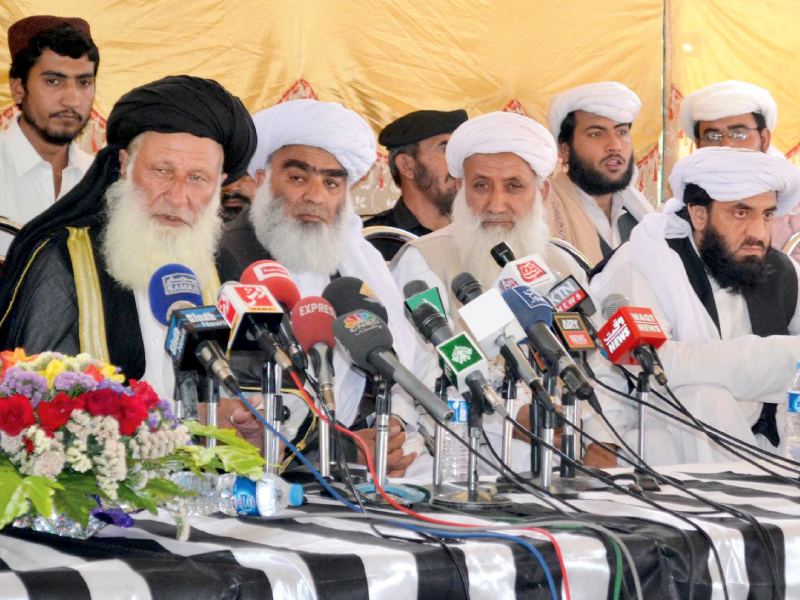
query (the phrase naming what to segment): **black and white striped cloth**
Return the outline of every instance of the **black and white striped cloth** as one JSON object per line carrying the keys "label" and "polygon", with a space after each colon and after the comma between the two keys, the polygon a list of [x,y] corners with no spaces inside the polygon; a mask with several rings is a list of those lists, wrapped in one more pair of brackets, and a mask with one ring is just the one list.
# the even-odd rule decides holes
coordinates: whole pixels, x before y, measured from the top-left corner
{"label": "black and white striped cloth", "polygon": [[[518,543],[496,540],[447,541],[449,552],[434,542],[420,543],[413,533],[379,523],[377,527],[391,538],[378,538],[364,520],[331,516],[332,511],[348,512],[334,505],[315,501],[296,512],[298,518],[276,521],[215,516],[193,518],[190,541],[177,542],[175,525],[166,513],[137,515],[135,527],[126,530],[109,525],[90,540],[78,541],[7,527],[0,536],[0,598],[134,599],[167,598],[198,600],[207,598],[346,599],[386,599],[397,600],[465,598],[463,574],[467,577],[471,599],[551,599],[542,569],[532,554]],[[693,519],[713,540],[721,559],[731,599],[800,598],[800,488],[781,484],[743,465],[676,467],[669,473],[703,496],[749,511],[766,527],[778,560],[780,584],[775,596],[763,548],[751,526],[722,513]],[[571,504],[590,514],[586,517],[619,533],[635,559],[647,600],[687,598],[688,550],[676,527],[686,531],[695,551],[695,599],[724,598],[719,572],[704,539],[687,524],[612,490],[585,494]],[[563,554],[573,600],[611,597],[615,561],[604,541],[594,534],[559,532],[554,534]],[[542,553],[565,599],[561,574],[553,546],[543,535],[515,530]],[[676,510],[704,512],[709,509],[673,487],[649,495]],[[557,516],[523,494],[510,494],[515,503],[507,516]],[[476,517],[427,512],[438,518],[474,523],[487,523]],[[632,595],[632,579],[626,567],[625,582]]]}

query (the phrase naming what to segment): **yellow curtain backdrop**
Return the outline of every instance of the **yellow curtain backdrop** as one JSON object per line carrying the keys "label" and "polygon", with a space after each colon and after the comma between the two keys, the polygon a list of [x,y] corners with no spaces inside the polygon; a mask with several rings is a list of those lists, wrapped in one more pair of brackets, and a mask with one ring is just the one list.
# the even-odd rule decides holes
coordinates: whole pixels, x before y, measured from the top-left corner
{"label": "yellow curtain backdrop", "polygon": [[[359,112],[377,131],[398,116],[420,108],[467,109],[471,117],[495,110],[515,110],[543,122],[549,97],[570,87],[594,81],[615,80],[626,84],[640,96],[644,107],[633,128],[636,161],[640,169],[640,186],[654,203],[659,195],[661,168],[667,175],[676,159],[692,150],[677,124],[678,107],[684,95],[709,84],[735,77],[770,89],[780,109],[772,143],[800,165],[800,84],[794,74],[800,28],[800,3],[783,0],[702,0],[640,0],[614,4],[583,0],[544,4],[521,0],[442,0],[408,3],[383,0],[273,0],[193,1],[99,0],[70,8],[56,0],[5,0],[0,8],[0,27],[3,36],[12,22],[32,14],[78,15],[88,20],[102,56],[93,124],[82,140],[85,148],[95,151],[102,145],[105,119],[118,97],[133,87],[170,74],[184,73],[216,79],[239,96],[252,113],[289,98],[310,97],[339,102]],[[382,148],[375,168],[353,191],[358,211],[367,215],[392,203],[398,192],[389,179]],[[16,114],[6,83],[6,68],[0,80],[0,128]],[[0,63],[10,64],[4,37],[0,46]]]}

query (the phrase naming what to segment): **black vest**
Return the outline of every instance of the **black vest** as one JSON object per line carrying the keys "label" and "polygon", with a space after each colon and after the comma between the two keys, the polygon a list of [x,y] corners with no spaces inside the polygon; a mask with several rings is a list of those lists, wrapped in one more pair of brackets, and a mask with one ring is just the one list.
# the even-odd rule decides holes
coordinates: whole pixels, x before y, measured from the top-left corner
{"label": "black vest", "polygon": [[[618,226],[621,244],[626,242],[629,240],[631,232],[638,223],[635,217],[633,217],[627,209],[623,208],[623,212],[618,221]],[[614,251],[603,238],[598,233],[598,237],[602,254],[604,259],[608,258]]]}
{"label": "black vest", "polygon": [[[767,253],[764,266],[772,271],[764,284],[755,289],[748,289],[743,292],[751,323],[753,334],[762,337],[777,335],[789,335],[789,325],[795,313],[798,299],[798,283],[797,274],[790,258],[781,252],[773,250]],[[710,283],[704,265],[691,243],[690,238],[666,239],[671,249],[677,253],[683,262],[688,278],[695,292],[719,331],[720,327],[719,318]],[[758,421],[752,428],[753,434],[762,434],[777,448],[780,440],[777,428],[776,416],[777,404],[764,404]]]}

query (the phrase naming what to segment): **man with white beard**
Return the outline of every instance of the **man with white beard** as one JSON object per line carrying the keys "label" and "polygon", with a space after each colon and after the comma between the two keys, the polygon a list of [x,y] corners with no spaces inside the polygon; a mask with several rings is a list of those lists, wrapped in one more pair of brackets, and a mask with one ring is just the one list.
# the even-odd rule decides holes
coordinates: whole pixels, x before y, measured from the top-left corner
{"label": "man with white beard", "polygon": [[218,213],[221,187],[226,178],[234,180],[243,174],[255,148],[255,129],[245,107],[216,82],[187,76],[168,77],[133,90],[119,99],[109,116],[107,130],[108,146],[99,152],[85,178],[62,201],[33,220],[14,241],[0,281],[0,306],[8,307],[0,317],[0,336],[3,348],[23,347],[29,354],[49,350],[72,354],[83,352],[121,367],[127,378],[147,379],[160,395],[172,397],[172,369],[163,347],[167,330],[153,318],[147,291],[152,273],[167,263],[180,263],[192,269],[199,277],[205,301],[213,304],[219,284],[213,259],[222,224]]}
{"label": "man with white beard", "polygon": [[[389,326],[400,361],[417,374],[429,371],[432,384],[436,365],[419,344],[404,317],[402,299],[379,252],[363,239],[361,219],[354,213],[348,187],[363,177],[377,158],[374,133],[360,116],[338,104],[309,100],[283,102],[253,116],[260,142],[248,169],[259,185],[252,205],[225,227],[217,265],[222,280],[238,280],[248,265],[260,260],[275,259],[288,270],[303,296],[320,295],[334,277],[351,276],[364,280],[387,310]],[[358,433],[366,442],[374,442],[374,429],[366,427],[364,417],[372,413],[370,389],[364,375],[353,367],[342,350],[337,347],[334,355],[335,395],[338,420]],[[413,401],[395,386],[392,397],[388,469],[389,476],[402,476],[418,455],[425,452],[423,441],[415,429],[417,415]],[[245,438],[257,444],[262,436],[258,422],[244,409],[233,412],[229,419]],[[289,394],[283,399],[290,402],[294,426],[299,413],[307,410]],[[430,463],[416,463],[415,472],[429,474]]]}
{"label": "man with white beard", "polygon": [[[477,278],[486,289],[493,286],[501,270],[490,254],[492,248],[503,240],[510,245],[518,258],[538,254],[552,271],[557,271],[564,277],[572,274],[586,288],[586,275],[574,260],[558,248],[548,244],[548,229],[544,218],[543,199],[549,192],[549,176],[556,166],[557,150],[553,136],[534,120],[514,113],[494,112],[466,121],[453,134],[445,151],[451,176],[460,179],[460,187],[454,202],[452,224],[411,242],[396,256],[392,264],[392,273],[400,289],[412,280],[421,280],[439,288],[445,309],[457,332],[463,329],[457,310],[461,305],[451,291],[452,278],[466,270]],[[493,445],[499,448],[500,424],[487,417],[487,432]],[[514,449],[513,467],[521,468],[527,464],[529,449]],[[496,386],[503,378],[502,359],[497,360],[490,372],[490,379]],[[528,410],[524,406],[517,417],[528,426]]]}

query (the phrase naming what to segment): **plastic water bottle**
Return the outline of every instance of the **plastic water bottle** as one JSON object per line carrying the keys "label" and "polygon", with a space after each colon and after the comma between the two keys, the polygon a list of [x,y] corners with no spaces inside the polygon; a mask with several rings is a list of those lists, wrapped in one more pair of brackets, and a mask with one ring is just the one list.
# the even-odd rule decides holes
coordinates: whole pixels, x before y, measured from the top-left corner
{"label": "plastic water bottle", "polygon": [[[444,431],[444,438],[442,462],[442,482],[463,482],[467,480],[469,450],[448,432]],[[462,397],[452,398],[447,401],[454,414],[449,426],[459,437],[468,442],[468,404]]]}
{"label": "plastic water bottle", "polygon": [[800,462],[800,362],[797,362],[797,369],[787,393],[788,400],[786,418],[786,457]]}
{"label": "plastic water bottle", "polygon": [[[298,484],[289,484],[277,475],[265,473],[261,479],[256,481],[233,474],[218,475],[214,473],[204,473],[201,477],[190,471],[184,471],[172,475],[169,479],[184,489],[197,492],[198,496],[184,497],[184,505],[188,515],[204,515],[220,512],[232,516],[272,516],[288,506],[300,506],[303,501],[303,487]],[[169,508],[178,509],[178,499]]]}

